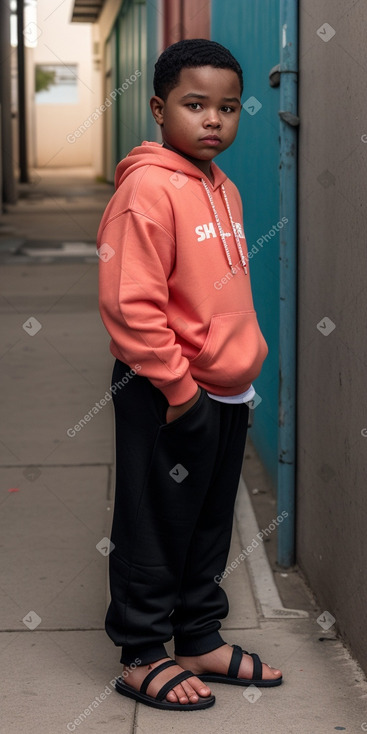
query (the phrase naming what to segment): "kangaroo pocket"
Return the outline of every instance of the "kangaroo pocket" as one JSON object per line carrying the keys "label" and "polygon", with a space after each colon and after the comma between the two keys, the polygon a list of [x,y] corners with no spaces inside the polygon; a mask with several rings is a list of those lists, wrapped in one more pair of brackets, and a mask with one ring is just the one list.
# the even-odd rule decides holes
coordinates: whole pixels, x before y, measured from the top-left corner
{"label": "kangaroo pocket", "polygon": [[260,373],[262,365],[268,353],[268,347],[260,329],[255,310],[217,314],[212,317],[205,341],[200,351],[190,363],[193,377],[211,384],[224,387],[239,386],[252,382]]}

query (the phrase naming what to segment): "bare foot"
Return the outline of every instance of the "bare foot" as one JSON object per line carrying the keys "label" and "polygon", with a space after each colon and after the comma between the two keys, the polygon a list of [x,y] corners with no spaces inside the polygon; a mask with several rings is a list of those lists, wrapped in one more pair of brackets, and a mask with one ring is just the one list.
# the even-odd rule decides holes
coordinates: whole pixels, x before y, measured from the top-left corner
{"label": "bare foot", "polygon": [[[226,644],[210,652],[199,656],[187,656],[189,657],[175,655],[175,659],[184,669],[189,669],[197,675],[208,673],[212,673],[227,674],[233,651],[233,649],[230,645]],[[253,661],[250,655],[243,654],[237,677],[242,678],[251,679],[253,672]],[[279,669],[275,669],[263,662],[262,667],[263,680],[270,680],[281,677],[282,673]]]}
{"label": "bare foot", "polygon": [[[199,696],[206,697],[211,695],[211,691],[209,687],[197,677],[193,676],[183,681],[167,693],[166,700],[174,703],[178,702],[182,704],[195,703],[199,700]],[[131,670],[128,666],[124,666],[124,670],[129,674],[123,676],[123,681],[138,691],[144,679],[152,669],[158,666],[163,662],[171,658],[166,657],[147,665],[141,665]],[[155,698],[161,687],[184,669],[178,663],[177,666],[171,666],[161,672],[149,683],[146,694]],[[192,668],[184,668],[187,670]]]}

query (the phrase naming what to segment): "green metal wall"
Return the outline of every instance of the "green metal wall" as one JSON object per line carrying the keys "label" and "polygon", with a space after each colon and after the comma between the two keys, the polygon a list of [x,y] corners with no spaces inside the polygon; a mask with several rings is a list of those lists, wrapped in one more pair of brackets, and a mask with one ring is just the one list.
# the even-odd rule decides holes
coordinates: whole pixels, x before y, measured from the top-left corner
{"label": "green metal wall", "polygon": [[[114,171],[117,164],[134,146],[140,145],[143,140],[156,139],[157,132],[155,123],[149,107],[149,100],[153,93],[152,82],[155,62],[159,52],[157,46],[159,15],[156,6],[145,0],[125,0],[121,5],[120,11],[106,45],[106,53],[110,44],[113,61],[113,72],[110,78],[111,91],[119,88],[139,69],[142,75],[117,96],[113,106],[110,127],[105,133],[110,136],[113,142],[110,150],[111,160],[107,162],[107,172]],[[107,177],[112,180],[110,172]]]}

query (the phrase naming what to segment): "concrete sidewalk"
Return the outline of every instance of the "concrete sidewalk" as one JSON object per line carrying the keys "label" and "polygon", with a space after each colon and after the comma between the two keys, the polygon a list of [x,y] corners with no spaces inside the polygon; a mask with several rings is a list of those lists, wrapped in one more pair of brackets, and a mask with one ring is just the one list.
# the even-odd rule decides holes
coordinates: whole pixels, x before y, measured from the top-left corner
{"label": "concrete sidewalk", "polygon": [[[213,708],[193,714],[156,711],[119,696],[113,689],[113,679],[122,672],[118,652],[104,631],[104,617],[108,600],[106,591],[107,563],[105,538],[109,537],[113,502],[113,418],[111,401],[101,404],[110,384],[113,361],[108,349],[109,339],[98,314],[96,256],[45,257],[14,254],[8,249],[3,267],[1,366],[2,370],[1,497],[2,578],[0,647],[2,658],[2,724],[5,734],[61,734],[69,731],[121,734],[246,732],[253,734],[323,734],[336,731],[356,732],[367,731],[367,683],[362,672],[330,628],[325,631],[316,620],[324,610],[318,609],[295,569],[283,577],[279,572],[279,587],[285,606],[308,611],[308,618],[265,617],[261,596],[266,590],[261,583],[251,584],[251,557],[235,568],[222,583],[230,598],[231,612],[223,624],[223,634],[228,643],[237,643],[284,671],[284,684],[278,688],[263,690],[211,684],[217,700]],[[102,186],[82,196],[81,209],[58,211],[60,183],[54,182],[54,207],[50,205],[45,185],[28,233],[33,242],[43,239],[45,248],[62,241],[93,241],[100,216],[112,190]],[[19,212],[13,210],[0,220],[4,238],[27,240],[25,204],[21,202]],[[254,487],[266,491],[251,440],[250,429],[244,467],[250,496]],[[228,563],[235,559],[243,547],[245,486],[241,483],[237,506],[237,516]],[[80,431],[74,427],[97,402],[102,407]],[[254,551],[253,558],[264,550],[264,546]],[[173,654],[172,642],[166,648]]]}

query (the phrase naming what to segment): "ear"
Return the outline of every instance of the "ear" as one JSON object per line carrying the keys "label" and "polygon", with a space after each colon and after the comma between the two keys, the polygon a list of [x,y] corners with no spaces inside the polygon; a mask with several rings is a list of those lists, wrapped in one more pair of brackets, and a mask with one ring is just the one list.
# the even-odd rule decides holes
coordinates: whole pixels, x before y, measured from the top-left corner
{"label": "ear", "polygon": [[163,125],[164,115],[163,116],[164,106],[164,102],[161,98],[157,96],[153,96],[150,100],[150,106],[153,116],[158,125]]}

